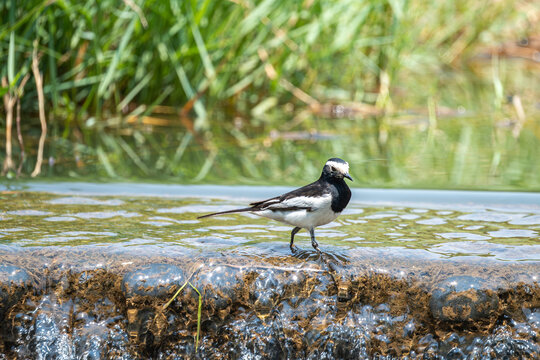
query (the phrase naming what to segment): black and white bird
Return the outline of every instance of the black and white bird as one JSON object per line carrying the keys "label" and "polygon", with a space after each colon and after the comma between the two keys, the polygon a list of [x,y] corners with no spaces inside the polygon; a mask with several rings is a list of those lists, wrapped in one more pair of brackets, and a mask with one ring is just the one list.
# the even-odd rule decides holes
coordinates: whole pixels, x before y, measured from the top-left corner
{"label": "black and white bird", "polygon": [[291,233],[290,246],[292,253],[296,251],[294,244],[294,236],[300,229],[307,229],[310,233],[312,245],[319,253],[320,251],[315,236],[314,228],[329,223],[336,219],[348,204],[352,193],[343,178],[352,179],[349,173],[349,166],[347,162],[338,158],[331,158],[326,163],[318,180],[310,184],[282,195],[265,200],[251,203],[249,207],[213,213],[197,217],[202,218],[218,215],[245,212],[272,219],[295,226]]}

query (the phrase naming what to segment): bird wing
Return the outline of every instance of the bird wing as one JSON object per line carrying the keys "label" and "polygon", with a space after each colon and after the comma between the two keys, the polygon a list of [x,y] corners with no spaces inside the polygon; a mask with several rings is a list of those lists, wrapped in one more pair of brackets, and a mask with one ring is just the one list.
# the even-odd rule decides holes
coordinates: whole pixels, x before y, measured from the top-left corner
{"label": "bird wing", "polygon": [[251,203],[250,204],[253,208],[257,208],[262,207],[273,204],[278,203],[280,200],[281,196],[278,196],[276,197],[264,200]]}
{"label": "bird wing", "polygon": [[302,210],[313,211],[322,206],[328,201],[331,201],[330,193],[325,190],[318,181],[313,183],[279,196],[250,204],[254,211],[266,210],[279,211],[291,211]]}

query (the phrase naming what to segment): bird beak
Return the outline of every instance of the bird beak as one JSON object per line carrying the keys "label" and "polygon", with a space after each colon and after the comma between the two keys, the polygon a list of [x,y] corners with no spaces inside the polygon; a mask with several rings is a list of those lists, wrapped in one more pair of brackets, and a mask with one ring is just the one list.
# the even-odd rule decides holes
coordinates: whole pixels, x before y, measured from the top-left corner
{"label": "bird beak", "polygon": [[352,177],[348,174],[350,173],[346,173],[344,176],[344,177],[349,179],[349,180],[353,181]]}

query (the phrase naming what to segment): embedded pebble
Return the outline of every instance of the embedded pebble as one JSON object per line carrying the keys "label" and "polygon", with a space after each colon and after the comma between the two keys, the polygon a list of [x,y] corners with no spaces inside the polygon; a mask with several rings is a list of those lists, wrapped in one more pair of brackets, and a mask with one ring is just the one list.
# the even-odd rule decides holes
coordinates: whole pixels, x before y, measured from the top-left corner
{"label": "embedded pebble", "polygon": [[430,302],[430,306],[433,316],[441,321],[460,322],[467,322],[481,320],[488,320],[497,314],[499,299],[495,292],[486,288],[485,283],[482,279],[469,276],[453,276],[435,285]]}
{"label": "embedded pebble", "polygon": [[228,314],[233,304],[239,301],[242,294],[242,288],[244,284],[242,273],[238,268],[224,265],[211,265],[204,268],[195,276],[192,282],[197,289],[205,294],[205,307],[213,310],[217,312],[219,317],[223,317]]}
{"label": "embedded pebble", "polygon": [[131,272],[127,273],[124,277],[122,283],[122,288],[127,297],[132,297],[136,295],[158,297],[169,295],[170,288],[174,285],[180,286],[184,284],[186,280],[182,269],[174,265],[168,264],[150,264]]}
{"label": "embedded pebble", "polygon": [[250,292],[250,296],[253,302],[254,307],[256,311],[260,316],[267,316],[277,303],[283,291],[283,287],[281,286],[276,273],[276,270],[271,269],[266,271],[261,272],[256,279]]}
{"label": "embedded pebble", "polygon": [[0,306],[0,315],[2,315],[2,309],[7,306],[7,302],[12,303],[17,301],[22,291],[22,287],[23,287],[30,283],[31,279],[27,271],[16,266],[10,265],[0,265]]}
{"label": "embedded pebble", "polygon": [[0,286],[22,286],[30,281],[30,277],[26,270],[16,266],[10,265],[0,265]]}
{"label": "embedded pebble", "polygon": [[26,270],[12,265],[0,265],[0,322],[4,317],[6,309],[7,310],[14,304],[18,302],[24,291],[24,286],[28,285],[31,280],[30,276]]}

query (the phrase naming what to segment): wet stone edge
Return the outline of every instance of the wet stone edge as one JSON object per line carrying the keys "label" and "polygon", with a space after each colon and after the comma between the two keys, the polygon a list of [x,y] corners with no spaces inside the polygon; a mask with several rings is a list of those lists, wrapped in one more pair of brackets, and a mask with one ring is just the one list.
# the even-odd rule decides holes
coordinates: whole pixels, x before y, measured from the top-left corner
{"label": "wet stone edge", "polygon": [[77,313],[93,313],[98,305],[112,310],[122,320],[117,322],[129,336],[129,344],[134,353],[152,353],[165,344],[182,339],[192,344],[198,317],[198,293],[188,286],[166,310],[162,306],[187,280],[203,295],[202,322],[205,335],[216,333],[247,311],[263,321],[277,312],[295,311],[297,316],[306,322],[316,322],[322,316],[321,303],[337,318],[357,309],[360,304],[376,307],[384,305],[389,313],[398,316],[405,314],[423,327],[434,332],[444,329],[451,332],[470,327],[481,333],[492,327],[501,317],[508,316],[519,319],[523,308],[532,309],[540,308],[540,288],[538,283],[505,283],[506,287],[493,288],[484,277],[476,276],[431,274],[432,283],[425,282],[422,275],[399,276],[374,270],[365,266],[356,267],[342,264],[328,264],[310,268],[300,268],[252,263],[243,265],[240,261],[224,263],[222,259],[162,259],[170,262],[150,262],[146,259],[132,259],[123,263],[128,265],[109,269],[88,267],[85,271],[74,266],[34,264],[34,268],[5,264],[0,266],[0,291],[3,349],[7,354],[17,341],[12,326],[17,326],[19,314],[31,312],[44,297],[54,297],[61,303],[75,302]]}

